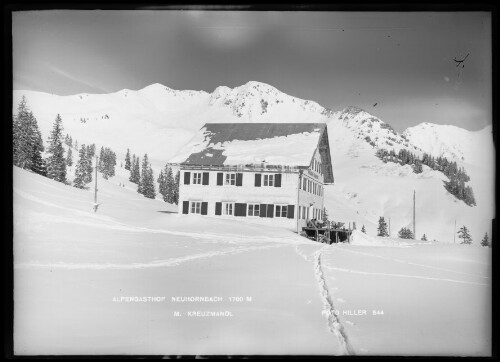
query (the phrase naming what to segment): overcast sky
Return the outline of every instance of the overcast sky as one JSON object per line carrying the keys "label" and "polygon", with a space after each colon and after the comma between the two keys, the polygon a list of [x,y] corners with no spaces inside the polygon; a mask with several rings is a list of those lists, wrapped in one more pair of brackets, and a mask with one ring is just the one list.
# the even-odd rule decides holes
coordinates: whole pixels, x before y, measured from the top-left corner
{"label": "overcast sky", "polygon": [[[20,11],[13,14],[13,79],[14,89],[43,91],[60,95],[115,92],[125,88],[137,90],[153,83],[161,83],[171,88],[212,91],[219,85],[234,87],[253,80],[267,83],[290,95],[315,101],[322,105],[336,110],[351,105],[359,106],[390,124],[399,132],[422,122],[456,125],[471,130],[478,130],[491,123],[491,15],[484,12],[410,12],[406,13],[344,12],[319,12],[175,11],[96,11]],[[457,67],[453,59],[463,59],[468,55],[462,66]]]}

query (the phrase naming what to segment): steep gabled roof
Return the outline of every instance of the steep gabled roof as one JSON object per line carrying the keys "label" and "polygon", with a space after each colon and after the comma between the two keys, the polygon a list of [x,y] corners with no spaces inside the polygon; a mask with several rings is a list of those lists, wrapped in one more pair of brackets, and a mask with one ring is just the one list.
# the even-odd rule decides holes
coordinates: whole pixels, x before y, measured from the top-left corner
{"label": "steep gabled roof", "polygon": [[191,141],[178,152],[170,162],[186,165],[215,166],[258,165],[264,163],[268,165],[277,165],[297,167],[309,167],[313,154],[317,147],[321,146],[321,154],[325,171],[325,182],[333,182],[333,175],[329,150],[326,124],[322,123],[207,123],[199,131]]}

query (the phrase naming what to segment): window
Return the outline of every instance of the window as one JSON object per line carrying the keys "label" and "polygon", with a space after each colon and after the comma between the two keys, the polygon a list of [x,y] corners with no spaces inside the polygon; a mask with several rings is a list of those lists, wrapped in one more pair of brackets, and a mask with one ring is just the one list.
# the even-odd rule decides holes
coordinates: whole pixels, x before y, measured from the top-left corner
{"label": "window", "polygon": [[190,211],[191,214],[201,214],[201,202],[199,201],[193,201],[195,202],[191,202],[191,206]]}
{"label": "window", "polygon": [[286,205],[276,205],[275,214],[276,217],[282,217],[286,218],[287,216],[287,212],[288,206]]}
{"label": "window", "polygon": [[226,173],[225,184],[228,185],[236,185],[236,174],[234,173]]}
{"label": "window", "polygon": [[307,186],[306,188],[307,182],[307,180],[304,176],[303,180],[303,184],[302,187],[303,185],[302,189],[305,191],[307,190]]}
{"label": "window", "polygon": [[248,204],[248,216],[260,216],[260,204]]}
{"label": "window", "polygon": [[233,203],[231,203],[225,202],[227,203],[223,203],[223,215],[233,215]]}
{"label": "window", "polygon": [[264,175],[264,186],[273,186],[274,184],[274,175]]}
{"label": "window", "polygon": [[193,184],[201,184],[202,177],[202,173],[198,173],[194,172],[193,175]]}

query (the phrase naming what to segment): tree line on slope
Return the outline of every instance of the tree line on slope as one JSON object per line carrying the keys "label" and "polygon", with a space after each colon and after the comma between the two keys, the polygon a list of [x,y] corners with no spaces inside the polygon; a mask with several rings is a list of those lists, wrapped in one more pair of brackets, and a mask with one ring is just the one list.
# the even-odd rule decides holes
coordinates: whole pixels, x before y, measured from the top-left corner
{"label": "tree line on slope", "polygon": [[[13,120],[13,162],[15,166],[32,171],[36,173],[62,183],[71,184],[67,179],[67,167],[73,166],[73,160],[72,149],[78,150],[78,141],[73,142],[73,138],[67,133],[63,138],[63,127],[61,115],[57,114],[48,141],[48,146],[46,150],[46,158],[43,158],[44,147],[41,133],[36,119],[28,107],[25,96],[23,96],[18,106],[18,111]],[[79,150],[79,155],[75,170],[75,175],[72,185],[77,188],[85,188],[86,184],[92,182],[93,160],[96,148],[95,144],[89,145],[82,144]],[[116,155],[108,148],[101,148],[101,156],[99,160],[98,168],[105,178],[113,176],[116,162]],[[63,144],[67,146],[68,150],[65,155]]]}
{"label": "tree line on slope", "polygon": [[[125,159],[125,169],[130,171],[129,181],[137,184],[137,192],[142,194],[146,197],[151,198],[155,198],[156,194],[154,182],[154,177],[152,169],[148,159],[148,155],[144,154],[141,167],[141,159],[134,154],[130,157],[130,151],[128,148]],[[173,204],[178,204],[180,172],[178,170],[174,178],[172,168],[169,168],[167,163],[164,170],[161,170],[157,181],[159,185],[158,193],[161,194],[164,201]]]}
{"label": "tree line on slope", "polygon": [[405,149],[401,149],[397,154],[394,149],[388,152],[386,149],[378,149],[375,155],[385,163],[390,162],[398,163],[402,165],[411,165],[414,173],[418,174],[424,171],[422,165],[426,165],[432,169],[440,172],[449,178],[449,181],[445,181],[444,188],[458,199],[463,201],[469,206],[476,206],[476,202],[473,191],[471,186],[464,184],[471,180],[463,167],[458,167],[455,161],[451,162],[445,157],[434,157],[426,153],[423,154],[422,159]]}

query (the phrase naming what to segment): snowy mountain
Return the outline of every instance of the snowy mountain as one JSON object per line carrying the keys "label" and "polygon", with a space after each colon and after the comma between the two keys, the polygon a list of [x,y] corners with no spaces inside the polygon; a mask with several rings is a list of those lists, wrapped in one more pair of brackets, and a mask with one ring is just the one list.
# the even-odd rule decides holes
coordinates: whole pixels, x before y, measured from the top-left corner
{"label": "snowy mountain", "polygon": [[[391,217],[391,234],[395,236],[401,227],[410,225],[413,191],[417,192],[417,238],[425,232],[429,238],[447,242],[453,241],[453,223],[457,219],[457,227],[464,224],[471,229],[474,241],[478,243],[486,231],[491,235],[491,220],[494,216],[493,145],[490,126],[479,132],[472,132],[452,126],[439,126],[426,123],[408,129],[402,134],[397,133],[391,126],[370,113],[353,106],[337,111],[326,108],[313,101],[300,99],[286,94],[267,84],[252,81],[232,89],[224,86],[218,87],[211,93],[188,90],[174,90],[160,84],[154,84],[137,91],[125,90],[109,94],[82,94],[63,96],[31,91],[14,91],[14,114],[22,94],[26,96],[28,105],[37,119],[43,136],[46,141],[56,115],[61,114],[65,131],[81,144],[95,143],[98,149],[102,146],[109,147],[116,152],[119,161],[123,160],[127,149],[140,156],[147,152],[157,176],[158,171],[192,136],[206,122],[327,122],[336,185],[326,187],[325,204],[332,219],[348,222],[354,220],[359,228],[364,224],[369,234],[375,234],[379,216]],[[421,174],[414,174],[410,166],[381,162],[374,154],[380,148],[398,151],[403,148],[419,156],[425,152],[437,156],[442,155],[465,167],[470,176],[477,203],[477,207],[469,207],[449,194],[443,187],[446,176],[425,166]]]}
{"label": "snowy mountain", "polygon": [[428,153],[436,157],[441,156],[474,164],[481,164],[490,161],[491,157],[494,153],[494,149],[492,141],[492,127],[488,126],[479,131],[473,132],[454,126],[448,125],[438,125],[430,123],[422,123],[416,126],[408,128],[402,135],[408,139],[410,143],[424,150]]}

